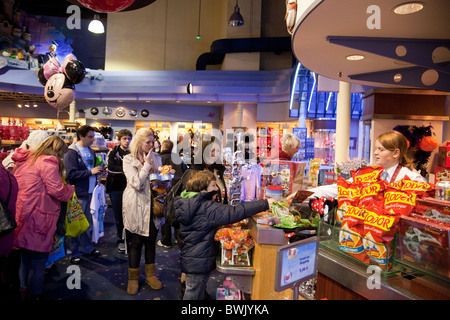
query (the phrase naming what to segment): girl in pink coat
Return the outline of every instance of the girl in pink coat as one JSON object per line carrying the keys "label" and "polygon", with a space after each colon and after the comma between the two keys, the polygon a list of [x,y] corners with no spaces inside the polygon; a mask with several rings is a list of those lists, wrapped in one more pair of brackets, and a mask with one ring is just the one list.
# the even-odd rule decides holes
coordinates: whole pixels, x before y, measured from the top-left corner
{"label": "girl in pink coat", "polygon": [[21,263],[19,273],[21,292],[28,290],[32,297],[38,297],[43,293],[45,265],[53,243],[56,226],[60,211],[60,202],[71,200],[74,190],[74,186],[63,184],[62,175],[63,170],[62,157],[69,150],[63,140],[56,136],[51,136],[34,149],[30,150],[18,148],[13,155],[15,166],[13,171],[19,185],[18,199],[16,205],[16,215],[17,227],[15,231],[15,240],[14,245],[21,250]]}

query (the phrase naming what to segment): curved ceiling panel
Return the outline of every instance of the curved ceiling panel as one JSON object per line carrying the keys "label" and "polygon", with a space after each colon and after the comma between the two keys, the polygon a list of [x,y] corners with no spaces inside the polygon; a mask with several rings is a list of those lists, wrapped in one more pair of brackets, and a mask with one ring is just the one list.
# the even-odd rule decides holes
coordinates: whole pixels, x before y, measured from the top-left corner
{"label": "curved ceiling panel", "polygon": [[[299,9],[297,23],[293,36],[292,48],[295,56],[306,68],[329,78],[370,86],[387,87],[420,88],[450,91],[450,24],[450,0],[420,0],[424,7],[420,12],[403,15],[396,14],[393,8],[406,1],[398,0],[341,0],[337,1],[311,0],[308,5]],[[363,56],[363,60],[350,60],[346,58],[355,55]]]}

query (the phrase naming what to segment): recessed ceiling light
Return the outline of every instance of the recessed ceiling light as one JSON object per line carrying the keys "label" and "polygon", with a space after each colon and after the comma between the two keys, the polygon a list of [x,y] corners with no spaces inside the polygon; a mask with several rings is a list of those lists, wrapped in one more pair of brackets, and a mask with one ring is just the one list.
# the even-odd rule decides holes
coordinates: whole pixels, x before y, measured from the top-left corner
{"label": "recessed ceiling light", "polygon": [[357,54],[353,55],[350,55],[345,58],[350,61],[354,61],[363,60],[365,57],[362,55]]}
{"label": "recessed ceiling light", "polygon": [[398,5],[394,9],[394,13],[401,15],[405,15],[415,13],[421,11],[424,7],[423,3],[417,2],[409,2]]}

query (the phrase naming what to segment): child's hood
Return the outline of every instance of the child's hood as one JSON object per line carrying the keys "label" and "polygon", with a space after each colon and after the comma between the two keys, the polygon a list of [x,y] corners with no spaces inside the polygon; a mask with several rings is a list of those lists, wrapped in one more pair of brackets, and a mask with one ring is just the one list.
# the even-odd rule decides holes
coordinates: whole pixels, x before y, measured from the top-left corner
{"label": "child's hood", "polygon": [[180,197],[176,197],[175,202],[174,200],[175,213],[177,220],[184,225],[190,224],[194,217],[197,213],[201,205],[205,201],[211,200],[216,191],[210,192],[191,192],[183,191]]}
{"label": "child's hood", "polygon": [[190,192],[186,190],[182,192],[180,196],[183,198],[192,198],[196,196],[194,195],[196,195],[200,192]]}
{"label": "child's hood", "polygon": [[17,148],[12,156],[12,160],[16,163],[25,162],[30,152],[31,151],[23,148]]}

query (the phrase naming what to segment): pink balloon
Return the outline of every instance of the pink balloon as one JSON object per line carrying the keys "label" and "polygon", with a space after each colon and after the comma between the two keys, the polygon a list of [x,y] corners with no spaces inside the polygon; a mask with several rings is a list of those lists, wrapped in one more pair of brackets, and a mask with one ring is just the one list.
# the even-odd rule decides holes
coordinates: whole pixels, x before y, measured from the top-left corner
{"label": "pink balloon", "polygon": [[65,73],[65,69],[67,65],[67,63],[73,60],[76,60],[76,57],[72,54],[68,54],[64,59],[62,64],[60,70],[61,73]]}
{"label": "pink balloon", "polygon": [[43,68],[43,72],[44,76],[47,80],[53,75],[59,72],[60,72],[60,68],[61,66],[59,62],[56,57],[52,57],[44,64]]}
{"label": "pink balloon", "polygon": [[78,0],[79,3],[92,10],[98,12],[115,12],[123,10],[130,6],[132,3],[133,5],[134,0]]}

